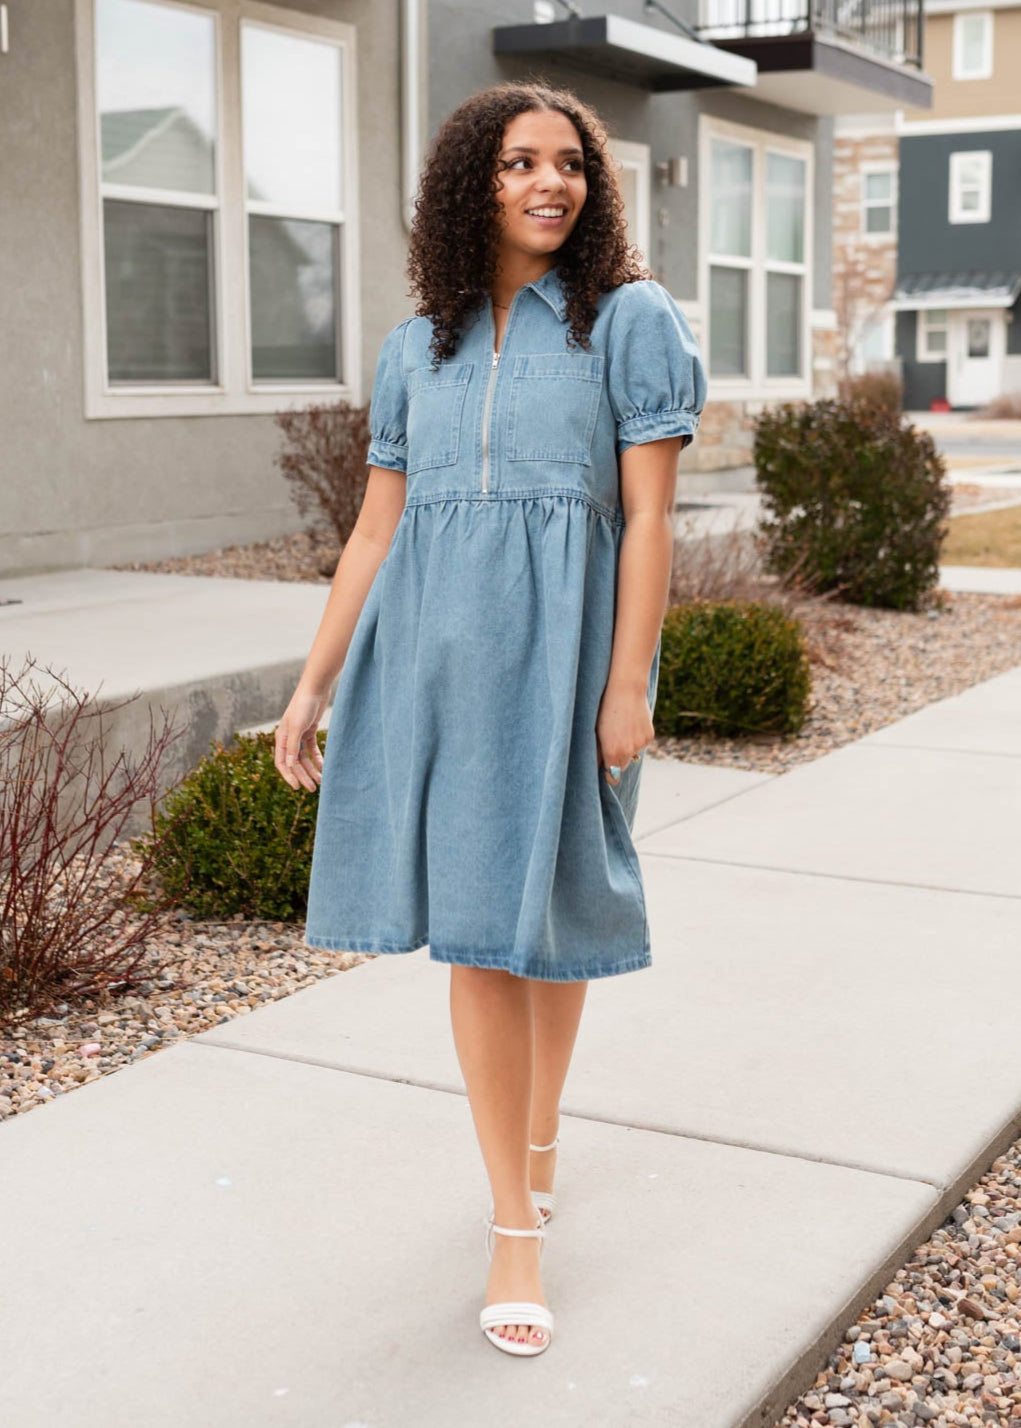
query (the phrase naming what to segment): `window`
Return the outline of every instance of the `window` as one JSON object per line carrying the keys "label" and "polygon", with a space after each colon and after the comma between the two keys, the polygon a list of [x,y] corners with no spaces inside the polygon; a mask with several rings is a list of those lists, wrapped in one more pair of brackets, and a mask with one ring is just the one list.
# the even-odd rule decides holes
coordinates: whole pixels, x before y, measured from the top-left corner
{"label": "window", "polygon": [[895,199],[895,170],[893,166],[865,167],[861,175],[862,233],[866,235],[891,235],[896,232]]}
{"label": "window", "polygon": [[219,201],[215,18],[209,14],[138,0],[98,0],[96,11],[96,90],[101,152],[101,191],[108,383],[216,382],[214,259]]}
{"label": "window", "polygon": [[854,354],[854,370],[862,374],[873,368],[882,367],[892,359],[894,335],[892,315],[878,312],[868,312],[859,322],[856,346]]}
{"label": "window", "polygon": [[947,348],[947,330],[948,314],[946,309],[922,309],[918,314],[917,340],[916,357],[918,361],[946,360]]}
{"label": "window", "polygon": [[773,393],[779,386],[803,390],[808,383],[808,302],[810,147],[800,143],[783,144],[770,135],[714,120],[704,124],[701,205],[704,227],[703,305],[708,314],[707,346],[710,374],[743,387],[751,385]]}
{"label": "window", "polygon": [[952,79],[957,80],[986,79],[992,75],[993,63],[993,11],[964,11],[954,14],[952,50]]}
{"label": "window", "polygon": [[950,154],[949,173],[949,222],[954,223],[976,223],[989,221],[991,208],[991,178],[992,156],[991,151],[959,151]]}
{"label": "window", "polygon": [[353,28],[248,0],[215,0],[200,7],[177,0],[77,0],[81,98],[95,113],[95,129],[81,125],[83,283],[86,324],[86,416],[93,417],[269,412],[316,397],[360,399],[356,247],[353,237],[354,155]]}

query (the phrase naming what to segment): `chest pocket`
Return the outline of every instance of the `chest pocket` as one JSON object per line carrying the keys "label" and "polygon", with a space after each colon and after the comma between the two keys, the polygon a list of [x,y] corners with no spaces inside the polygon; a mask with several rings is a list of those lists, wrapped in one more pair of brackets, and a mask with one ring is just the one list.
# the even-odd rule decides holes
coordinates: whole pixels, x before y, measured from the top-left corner
{"label": "chest pocket", "polygon": [[408,406],[407,427],[408,452],[407,471],[408,476],[424,469],[454,464],[458,458],[462,411],[474,363],[444,363],[435,371],[428,367],[412,370],[407,375]]}
{"label": "chest pocket", "polygon": [[592,442],[603,388],[604,360],[599,354],[525,354],[515,358],[511,373],[506,456],[509,461],[556,461],[587,465],[591,463]]}

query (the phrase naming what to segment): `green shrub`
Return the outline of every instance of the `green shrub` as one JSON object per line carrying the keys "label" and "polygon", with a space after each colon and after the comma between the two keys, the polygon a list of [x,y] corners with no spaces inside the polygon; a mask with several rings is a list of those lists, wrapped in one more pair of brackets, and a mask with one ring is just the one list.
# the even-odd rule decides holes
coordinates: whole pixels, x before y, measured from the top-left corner
{"label": "green shrub", "polygon": [[810,684],[809,665],[801,623],[773,605],[743,601],[697,602],[669,607],[664,618],[655,718],[656,733],[679,737],[699,730],[728,736],[771,731],[789,736],[801,729],[807,713]]}
{"label": "green shrub", "polygon": [[[295,790],[285,783],[274,766],[274,736],[269,733],[239,736],[229,748],[219,743],[166,798],[153,823],[157,845],[156,873],[164,887],[180,905],[202,918],[220,919],[239,914],[249,918],[288,921],[301,920],[306,910],[318,797],[304,789]],[[320,749],[324,747],[325,733],[319,732]]]}
{"label": "green shrub", "polygon": [[806,584],[820,592],[834,590],[850,603],[906,610],[917,610],[939,579],[939,552],[951,499],[943,461],[930,434],[902,424],[898,415],[874,402],[857,400],[845,403],[829,399],[809,405],[784,404],[759,416],[756,425],[753,453],[757,479],[764,501],[760,525],[766,568],[782,576],[795,569]]}

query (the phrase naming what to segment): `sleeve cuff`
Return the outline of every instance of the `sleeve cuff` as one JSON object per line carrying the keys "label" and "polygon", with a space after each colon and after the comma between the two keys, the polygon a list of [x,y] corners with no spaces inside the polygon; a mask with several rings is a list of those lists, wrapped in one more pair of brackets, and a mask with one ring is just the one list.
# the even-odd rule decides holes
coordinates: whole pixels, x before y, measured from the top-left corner
{"label": "sleeve cuff", "polygon": [[392,443],[377,439],[370,441],[366,459],[367,464],[389,469],[397,470],[406,473],[407,461],[407,446],[403,444]]}
{"label": "sleeve cuff", "polygon": [[683,436],[687,438],[682,444],[682,449],[689,445],[698,427],[700,415],[684,409],[637,415],[619,423],[617,431],[617,449],[618,455],[631,446],[671,437]]}

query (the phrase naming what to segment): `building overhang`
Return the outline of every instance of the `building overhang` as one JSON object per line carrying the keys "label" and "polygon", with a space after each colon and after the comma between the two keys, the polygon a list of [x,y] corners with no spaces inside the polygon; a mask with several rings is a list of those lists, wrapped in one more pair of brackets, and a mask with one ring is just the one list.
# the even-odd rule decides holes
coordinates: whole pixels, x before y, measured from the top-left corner
{"label": "building overhang", "polygon": [[708,31],[716,47],[755,61],[758,73],[754,97],[817,116],[860,113],[892,113],[901,108],[931,109],[934,83],[932,76],[910,64],[900,63],[838,37],[822,33],[803,32],[783,35],[729,37]]}
{"label": "building overhang", "polygon": [[994,271],[971,270],[958,272],[939,272],[905,276],[897,280],[889,306],[894,310],[902,311],[944,309],[1011,308],[1021,294],[1021,271]]}
{"label": "building overhang", "polygon": [[751,58],[719,48],[713,42],[691,39],[615,15],[605,15],[542,23],[496,26],[492,30],[493,54],[526,58],[544,62],[555,60],[585,73],[658,92],[686,90],[720,86],[755,87],[757,66]]}

